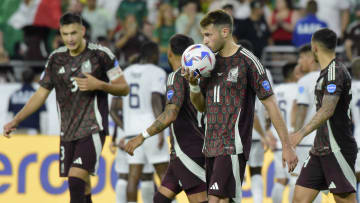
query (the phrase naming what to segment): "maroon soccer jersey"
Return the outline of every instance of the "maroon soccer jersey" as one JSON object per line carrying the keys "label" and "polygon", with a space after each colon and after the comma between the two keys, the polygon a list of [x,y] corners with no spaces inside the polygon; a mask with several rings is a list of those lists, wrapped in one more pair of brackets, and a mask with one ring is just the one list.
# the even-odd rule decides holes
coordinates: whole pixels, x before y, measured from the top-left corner
{"label": "maroon soccer jersey", "polygon": [[256,94],[261,100],[271,96],[273,92],[265,71],[257,58],[249,51],[244,48],[240,47],[233,56],[227,57],[216,56],[216,64],[215,68],[212,72],[210,78],[204,78],[201,82],[202,89],[206,95],[206,110],[207,124],[203,151],[206,156],[210,157],[222,155],[227,155],[244,153],[246,159],[248,159],[250,149],[253,124],[255,97]]}
{"label": "maroon soccer jersey", "polygon": [[172,157],[176,156],[175,147],[179,147],[187,156],[192,157],[205,157],[202,153],[203,140],[204,134],[204,129],[201,122],[202,114],[197,112],[190,100],[190,95],[189,85],[186,79],[183,76],[182,78],[180,68],[178,70],[170,74],[168,78],[167,85],[167,104],[174,104],[180,108],[177,118],[170,127],[171,129],[171,151]]}
{"label": "maroon soccer jersey", "polygon": [[335,111],[332,117],[321,125],[317,130],[317,132],[311,152],[312,154],[319,155],[325,155],[340,150],[346,153],[357,153],[357,143],[352,135],[351,120],[349,113],[349,105],[352,97],[351,92],[351,78],[349,73],[344,65],[334,59],[328,66],[327,68],[322,70],[316,84],[315,90],[316,102],[316,107],[318,111],[321,108],[324,95],[334,95],[341,96],[336,106]]}
{"label": "maroon soccer jersey", "polygon": [[69,54],[69,50],[65,47],[61,47],[57,49],[50,55],[43,74],[40,81],[41,86],[49,90],[55,88],[58,111],[60,116],[61,128],[60,136],[62,141],[70,141],[79,139],[97,132],[104,131],[107,136],[108,132],[108,108],[107,93],[100,91],[80,91],[73,77],[85,77],[84,73],[88,73],[100,80],[107,82],[109,81],[107,75],[108,71],[114,68],[118,64],[115,64],[115,57],[109,49],[93,43],[87,43],[86,48],[80,55],[74,57]]}

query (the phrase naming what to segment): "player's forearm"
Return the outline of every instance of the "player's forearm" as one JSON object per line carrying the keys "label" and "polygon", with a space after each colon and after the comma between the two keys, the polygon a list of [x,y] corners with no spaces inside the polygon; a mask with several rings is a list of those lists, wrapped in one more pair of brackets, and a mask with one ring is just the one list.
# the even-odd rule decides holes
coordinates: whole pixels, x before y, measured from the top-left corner
{"label": "player's forearm", "polygon": [[295,119],[295,129],[293,130],[297,131],[303,127],[304,125],[305,118],[307,114],[308,107],[306,105],[298,104],[297,105],[297,109]]}
{"label": "player's forearm", "polygon": [[103,82],[103,80],[99,86],[99,90],[109,93],[115,96],[126,96],[129,92],[130,91],[129,87],[127,83],[111,83]]}
{"label": "player's forearm", "polygon": [[161,132],[166,128],[173,122],[176,120],[178,113],[179,109],[173,104],[168,104],[165,108],[164,112],[161,113],[153,123],[147,130],[147,131],[151,137],[152,136],[155,135]]}
{"label": "player's forearm", "polygon": [[117,126],[122,129],[123,129],[123,121],[121,117],[119,116],[118,115],[115,111],[110,111],[110,115],[114,121]]}
{"label": "player's forearm", "polygon": [[258,116],[255,114],[254,117],[254,122],[253,126],[257,133],[263,138],[265,137],[264,132],[261,126]]}
{"label": "player's forearm", "polygon": [[201,92],[195,93],[194,92],[190,92],[190,99],[195,108],[200,112],[204,112],[206,111],[205,100],[205,99]]}
{"label": "player's forearm", "polygon": [[42,87],[39,87],[39,88],[32,96],[26,104],[21,110],[22,111],[18,112],[14,118],[14,120],[18,123],[19,123],[24,120],[39,109],[45,102],[50,92],[50,91]]}
{"label": "player's forearm", "polygon": [[265,106],[271,120],[280,138],[283,147],[288,146],[290,146],[290,140],[288,134],[288,130],[284,121],[283,117],[282,117],[279,109],[276,103],[276,100],[274,96],[270,96],[264,100],[262,100],[262,102]]}
{"label": "player's forearm", "polygon": [[345,32],[347,27],[350,20],[350,15],[348,10],[344,10],[340,13],[342,13],[341,20],[341,25],[342,27],[341,32],[342,32],[340,37],[342,37]]}

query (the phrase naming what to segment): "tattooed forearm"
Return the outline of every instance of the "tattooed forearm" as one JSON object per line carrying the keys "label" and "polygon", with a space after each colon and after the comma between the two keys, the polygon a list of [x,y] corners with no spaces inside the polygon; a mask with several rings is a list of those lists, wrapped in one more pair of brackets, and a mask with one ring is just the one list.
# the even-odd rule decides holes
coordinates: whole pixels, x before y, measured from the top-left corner
{"label": "tattooed forearm", "polygon": [[313,131],[320,127],[320,126],[332,116],[335,110],[337,104],[340,97],[336,95],[325,95],[322,101],[322,105],[310,122],[304,127],[300,130],[304,137],[305,136],[309,134]]}
{"label": "tattooed forearm", "polygon": [[175,104],[168,104],[165,109],[158,117],[153,123],[147,130],[148,132],[151,136],[159,133],[165,129],[167,127],[176,119],[179,109]]}
{"label": "tattooed forearm", "polygon": [[308,106],[303,104],[298,104],[297,107],[295,122],[295,131],[297,131],[303,127],[304,125],[305,118],[307,114]]}

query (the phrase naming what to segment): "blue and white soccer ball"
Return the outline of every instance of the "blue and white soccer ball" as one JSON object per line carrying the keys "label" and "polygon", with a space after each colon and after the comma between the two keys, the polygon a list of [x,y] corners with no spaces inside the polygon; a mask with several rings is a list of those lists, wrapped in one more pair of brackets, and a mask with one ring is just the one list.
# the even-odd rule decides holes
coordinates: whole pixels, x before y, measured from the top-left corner
{"label": "blue and white soccer ball", "polygon": [[215,66],[215,56],[213,52],[205,45],[201,44],[195,44],[190,46],[186,49],[182,55],[182,58],[181,63],[183,67],[187,68],[191,71],[194,71],[194,74],[200,74],[201,77],[210,77],[211,73]]}

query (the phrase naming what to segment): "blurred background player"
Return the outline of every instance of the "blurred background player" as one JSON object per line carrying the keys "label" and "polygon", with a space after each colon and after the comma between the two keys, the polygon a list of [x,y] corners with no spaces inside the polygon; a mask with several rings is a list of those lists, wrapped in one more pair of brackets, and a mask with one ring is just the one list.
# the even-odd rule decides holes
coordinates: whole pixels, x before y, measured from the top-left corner
{"label": "blurred background player", "polygon": [[196,111],[191,103],[189,95],[189,89],[188,82],[181,75],[181,61],[182,53],[195,42],[188,36],[180,34],[175,34],[170,40],[170,45],[168,51],[168,56],[170,64],[174,71],[169,75],[167,85],[167,104],[164,111],[148,129],[127,143],[125,150],[131,154],[137,147],[141,145],[147,137],[152,136],[160,132],[170,125],[172,134],[171,139],[171,160],[165,176],[157,193],[154,198],[154,202],[159,203],[170,203],[173,198],[179,193],[184,190],[190,202],[196,203],[207,202],[205,171],[204,166],[205,162],[205,158],[201,151],[203,146],[204,128],[202,121],[202,114]]}
{"label": "blurred background player", "polygon": [[358,152],[355,167],[356,176],[357,180],[357,201],[360,202],[360,190],[359,184],[360,180],[360,58],[356,56],[356,59],[355,57],[351,66],[352,74],[352,96],[351,109],[354,128],[354,136],[357,142],[358,148]]}
{"label": "blurred background player", "polygon": [[[292,113],[295,114],[295,127],[292,132],[296,132],[304,126],[304,124],[309,122],[315,114],[316,112],[315,96],[314,94],[316,82],[320,74],[320,68],[319,64],[315,60],[315,58],[311,50],[311,44],[306,44],[299,48],[299,53],[298,64],[300,68],[305,75],[297,82],[297,86],[296,107],[297,111]],[[290,177],[289,184],[290,188],[289,199],[292,200],[292,198],[296,181],[301,169],[304,162],[309,156],[309,152],[313,143],[316,134],[316,130],[315,130],[303,139],[300,144],[296,148],[296,152],[298,156],[300,164],[296,167],[294,171]],[[320,196],[313,201],[317,202],[321,202],[321,194]]]}
{"label": "blurred background player", "polygon": [[[111,103],[110,114],[116,125],[115,128],[114,133],[110,147],[111,152],[114,154],[116,153],[115,158],[115,170],[118,176],[116,183],[115,191],[116,195],[116,203],[127,203],[127,194],[126,196],[129,169],[128,158],[126,153],[124,150],[125,134],[123,128],[122,103],[121,97],[113,97]],[[142,199],[144,203],[152,203],[152,199],[155,191],[153,179],[153,166],[149,164],[145,164],[141,177],[140,192],[141,190]]]}
{"label": "blurred background player", "polygon": [[96,175],[100,157],[105,138],[108,133],[108,102],[107,97],[108,93],[119,96],[128,94],[129,88],[123,76],[123,74],[113,53],[108,49],[99,45],[88,42],[84,39],[85,32],[85,28],[82,24],[82,19],[78,14],[66,13],[60,18],[60,33],[65,45],[55,50],[49,57],[40,81],[40,87],[33,95],[21,111],[17,114],[13,120],[4,126],[4,135],[8,137],[11,132],[16,129],[20,122],[24,120],[42,106],[48,97],[52,89],[55,89],[57,102],[60,114],[61,131],[60,134],[60,158],[59,171],[61,177],[68,177],[68,181],[70,196],[70,203],[77,203],[82,202],[91,203],[91,190],[90,175]]}
{"label": "blurred background player", "polygon": [[[296,98],[296,93],[297,85],[296,83],[297,79],[295,73],[296,63],[289,63],[282,67],[282,71],[284,79],[284,83],[274,86],[274,94],[277,96],[278,106],[282,114],[288,128],[291,133],[294,127],[291,124],[291,120],[292,106]],[[271,196],[273,203],[281,203],[285,187],[288,183],[290,174],[288,173],[287,169],[282,167],[282,158],[281,154],[282,148],[279,138],[273,126],[270,131],[276,140],[275,145],[272,145],[271,147],[274,153],[275,173],[274,177],[275,181]],[[291,199],[288,201],[291,202]]]}
{"label": "blurred background player", "polygon": [[334,31],[325,28],[315,32],[312,38],[311,47],[315,60],[319,62],[321,69],[320,75],[316,83],[315,90],[317,112],[313,117],[310,122],[291,136],[291,141],[294,146],[298,145],[302,139],[315,130],[317,130],[313,145],[311,149],[309,158],[304,163],[296,183],[294,194],[293,202],[297,203],[302,202],[312,202],[316,197],[320,191],[329,189],[333,195],[336,202],[356,202],[356,187],[355,164],[357,152],[357,145],[352,132],[350,115],[351,89],[351,77],[347,69],[339,60],[336,56],[335,50],[337,42],[337,37]]}
{"label": "blurred background player", "polygon": [[[26,103],[36,91],[32,84],[34,81],[35,74],[32,69],[26,68],[22,73],[22,77],[23,83],[21,89],[17,90],[11,95],[9,100],[8,111],[11,115],[11,119],[24,107]],[[17,126],[16,134],[38,134],[45,133],[47,126],[46,110],[46,105],[44,104],[34,113]]]}
{"label": "blurred background player", "polygon": [[[130,138],[143,132],[163,111],[163,98],[166,90],[165,88],[166,74],[164,70],[157,66],[159,55],[159,49],[157,44],[153,42],[147,42],[141,47],[140,58],[140,63],[131,65],[125,69],[124,74],[130,88],[129,96],[123,97],[123,113],[125,137]],[[137,202],[137,188],[143,168],[144,164],[149,163],[153,165],[161,181],[166,173],[169,159],[167,141],[164,137],[164,133],[159,133],[159,134],[148,139],[146,141],[142,146],[136,149],[133,156],[128,155],[128,160],[130,165],[129,172],[129,176],[127,190],[127,196],[128,202]]]}

